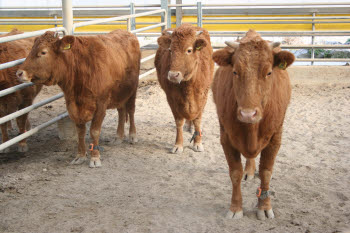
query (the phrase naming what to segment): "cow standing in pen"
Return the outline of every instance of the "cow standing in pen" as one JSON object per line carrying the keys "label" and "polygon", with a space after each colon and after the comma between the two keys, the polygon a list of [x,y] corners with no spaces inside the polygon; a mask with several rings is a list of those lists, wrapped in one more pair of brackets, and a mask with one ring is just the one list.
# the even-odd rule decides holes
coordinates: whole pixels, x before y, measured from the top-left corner
{"label": "cow standing in pen", "polygon": [[[0,117],[3,117],[16,111],[32,105],[34,99],[40,91],[43,85],[34,85],[36,86],[31,86],[2,97],[0,97]],[[28,55],[34,42],[34,38],[28,38],[9,42],[0,43],[0,64],[24,58]],[[8,68],[0,71],[0,91],[20,84],[16,76],[16,72],[19,66]],[[20,135],[30,128],[30,124],[28,118],[28,113],[16,118],[17,125]],[[9,140],[8,131],[11,127],[11,121],[1,124],[2,142],[5,142]],[[28,151],[28,147],[26,139],[24,139],[18,143],[18,152],[24,152]],[[24,33],[14,29],[11,32],[0,36],[3,37],[15,35]],[[8,152],[10,148],[7,148],[0,152]]]}
{"label": "cow standing in pen", "polygon": [[181,153],[183,150],[183,126],[186,119],[188,128],[191,132],[191,123],[193,122],[195,131],[191,141],[194,140],[194,150],[199,152],[204,150],[202,143],[201,122],[203,110],[206,104],[208,93],[213,77],[214,62],[212,60],[212,49],[209,34],[207,31],[201,28],[192,26],[189,24],[184,24],[173,31],[169,30],[162,31],[162,36],[158,38],[159,47],[156,54],[155,63],[159,83],[166,94],[168,103],[175,119],[177,132],[175,145],[170,152],[175,153]]}
{"label": "cow standing in pen", "polygon": [[[259,168],[261,184],[257,191],[258,201],[257,217],[261,220],[268,218],[275,218],[270,201],[269,185],[276,156],[281,144],[282,128],[285,115],[291,96],[291,87],[289,77],[286,68],[292,64],[295,58],[292,53],[280,49],[278,43],[265,42],[255,30],[251,30],[238,42],[227,42],[228,47],[217,51],[213,55],[213,59],[220,67],[215,74],[212,90],[220,125],[220,139],[229,167],[229,172],[233,187],[230,211],[228,213],[228,217],[237,219],[243,216],[242,206],[241,183],[244,174],[246,180],[253,178],[255,169],[255,158],[261,153]],[[241,160],[241,153],[247,159],[245,170],[243,171]]]}
{"label": "cow standing in pen", "polygon": [[129,139],[131,143],[136,143],[136,130],[134,122],[135,102],[140,66],[140,47],[136,36],[123,30],[115,30],[106,35],[92,36],[64,36],[61,40],[52,32],[47,32],[36,40],[32,49],[21,70],[18,70],[17,75],[24,82],[32,82],[47,85],[59,85],[64,94],[70,118],[75,122],[78,134],[78,154],[71,164],[82,164],[86,159],[86,147],[85,143],[86,123],[91,120],[90,134],[92,141],[89,147],[91,154],[90,167],[101,167],[99,140],[102,122],[106,113],[106,109],[117,108],[119,117],[117,132],[117,140],[122,141],[124,137],[124,126],[128,117],[130,122]]}

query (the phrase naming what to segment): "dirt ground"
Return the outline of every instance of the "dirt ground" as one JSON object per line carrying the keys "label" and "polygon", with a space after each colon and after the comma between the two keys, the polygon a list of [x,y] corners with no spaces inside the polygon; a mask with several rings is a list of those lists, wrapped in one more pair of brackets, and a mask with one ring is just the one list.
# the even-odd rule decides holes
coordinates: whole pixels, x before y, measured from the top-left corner
{"label": "dirt ground", "polygon": [[[230,204],[231,188],[227,165],[219,139],[219,129],[215,107],[210,94],[203,118],[203,138],[205,151],[201,153],[192,151],[189,141],[192,135],[185,133],[184,153],[175,155],[168,153],[175,140],[175,124],[164,93],[156,82],[149,82],[140,84],[136,105],[136,124],[139,142],[133,146],[126,141],[119,145],[113,145],[112,141],[116,134],[117,110],[109,110],[103,124],[100,142],[105,150],[102,154],[102,168],[92,169],[88,167],[88,163],[73,166],[68,163],[76,156],[77,147],[74,141],[63,141],[59,140],[55,124],[29,138],[30,151],[23,154],[16,152],[16,146],[11,147],[11,152],[7,154],[0,154],[0,232],[197,232],[345,232],[350,226],[350,84],[322,85],[294,85],[292,99],[285,121],[282,144],[275,165],[270,189],[277,193],[271,198],[276,218],[271,220],[258,221],[255,214],[257,200],[255,192],[260,183],[258,177],[248,182],[242,181],[244,216],[241,220],[226,219],[225,216]],[[30,118],[34,127],[65,111],[64,101],[63,99],[32,112]],[[36,102],[60,92],[57,87],[45,87]],[[18,134],[15,129],[11,135]]]}

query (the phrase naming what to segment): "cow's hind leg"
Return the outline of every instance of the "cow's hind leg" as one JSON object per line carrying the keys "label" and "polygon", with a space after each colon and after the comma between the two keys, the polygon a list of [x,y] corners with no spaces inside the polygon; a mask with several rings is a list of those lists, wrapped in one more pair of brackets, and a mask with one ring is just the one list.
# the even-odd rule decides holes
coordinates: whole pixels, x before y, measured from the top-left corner
{"label": "cow's hind leg", "polygon": [[171,153],[182,153],[183,151],[183,127],[185,120],[184,118],[177,118],[179,119],[175,119],[177,132],[175,145],[174,146],[171,151]]}
{"label": "cow's hind leg", "polygon": [[184,128],[184,130],[192,134],[193,132],[193,126],[192,128],[193,122],[189,120],[186,120]]}
{"label": "cow's hind leg", "polygon": [[246,162],[246,163],[243,175],[243,179],[248,181],[253,179],[254,178],[254,174],[256,169],[255,163],[255,159],[248,159],[247,157]]}
{"label": "cow's hind leg", "polygon": [[101,147],[99,145],[99,138],[100,136],[102,123],[106,113],[106,109],[99,109],[95,114],[92,120],[91,126],[90,129],[90,135],[93,141],[92,146],[90,143],[89,149],[91,152],[91,158],[89,167],[91,168],[100,167],[102,166],[100,158],[100,151]]}
{"label": "cow's hind leg", "polygon": [[126,109],[124,105],[122,108],[118,108],[118,118],[117,135],[115,141],[116,144],[119,144],[123,142],[124,138],[124,134],[126,118]]}
{"label": "cow's hind leg", "polygon": [[202,115],[200,114],[201,115],[197,118],[193,120],[193,122],[195,130],[193,137],[194,141],[193,147],[194,151],[199,152],[205,151],[202,143],[202,138],[201,123],[201,119]]}
{"label": "cow's hind leg", "polygon": [[132,145],[133,144],[137,143],[136,130],[134,117],[135,111],[135,106],[136,96],[136,92],[128,101],[126,104],[126,109],[127,113],[129,116],[130,125],[129,132],[129,141]]}
{"label": "cow's hind leg", "polygon": [[271,179],[273,168],[274,163],[276,156],[281,144],[281,130],[273,136],[270,141],[268,145],[261,153],[260,163],[259,168],[259,173],[261,181],[261,185],[257,192],[258,196],[258,204],[257,217],[259,220],[263,220],[267,217],[268,218],[274,218],[274,212],[273,212],[269,195],[269,184]]}
{"label": "cow's hind leg", "polygon": [[78,154],[75,159],[70,164],[77,165],[84,163],[86,160],[86,146],[85,142],[86,126],[85,124],[76,124],[76,127],[78,135]]}
{"label": "cow's hind leg", "polygon": [[[21,116],[17,118],[16,117],[17,124],[19,131],[20,134],[22,134],[26,132],[26,125],[28,118],[28,114],[25,114]],[[18,144],[18,152],[26,152],[28,151],[28,147],[26,139],[22,139]]]}
{"label": "cow's hind leg", "polygon": [[224,151],[229,168],[229,174],[231,179],[232,185],[232,194],[230,210],[228,212],[226,216],[228,218],[239,219],[243,217],[242,202],[241,186],[241,182],[243,174],[243,169],[241,161],[241,157],[240,152],[235,149],[231,146],[230,142],[226,133],[221,130],[220,140]]}

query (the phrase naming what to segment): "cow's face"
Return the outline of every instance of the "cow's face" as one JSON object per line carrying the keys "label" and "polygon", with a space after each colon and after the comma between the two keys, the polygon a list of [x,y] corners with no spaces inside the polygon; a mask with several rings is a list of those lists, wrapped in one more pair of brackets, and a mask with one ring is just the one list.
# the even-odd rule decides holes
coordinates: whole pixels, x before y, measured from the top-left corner
{"label": "cow's face", "polygon": [[67,72],[64,70],[59,70],[59,64],[63,53],[70,50],[74,42],[75,38],[72,36],[65,36],[60,40],[54,32],[46,32],[45,34],[37,38],[36,39],[33,46],[31,51],[23,64],[21,69],[18,70],[16,74],[19,80],[23,82],[31,82],[43,84],[47,85],[51,85],[56,84],[58,80],[55,80],[55,73],[61,72],[62,73]]}
{"label": "cow's face", "polygon": [[168,74],[168,80],[174,83],[179,84],[183,81],[189,81],[197,71],[200,57],[199,55],[201,50],[207,45],[207,41],[202,37],[198,36],[203,32],[194,30],[189,27],[187,28],[181,28],[181,30],[169,31],[164,35],[158,38],[158,43],[160,47],[167,50],[170,55],[170,68]]}
{"label": "cow's face", "polygon": [[237,117],[241,122],[248,123],[257,123],[263,118],[264,110],[270,96],[271,89],[274,79],[278,78],[276,74],[276,69],[285,69],[292,64],[295,58],[292,53],[285,51],[280,51],[278,47],[280,43],[270,43],[264,40],[254,31],[250,31],[239,43],[235,42],[225,42],[229,47],[216,51],[213,55],[214,61],[221,66],[230,66],[231,70],[231,76],[233,84],[233,90],[237,104]]}

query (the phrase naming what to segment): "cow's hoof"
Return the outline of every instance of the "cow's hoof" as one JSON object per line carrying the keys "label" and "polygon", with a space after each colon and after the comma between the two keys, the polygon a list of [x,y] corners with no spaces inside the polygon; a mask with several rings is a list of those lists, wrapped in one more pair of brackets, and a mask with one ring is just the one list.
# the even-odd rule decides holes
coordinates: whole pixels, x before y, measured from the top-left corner
{"label": "cow's hoof", "polygon": [[0,153],[6,153],[10,152],[10,148],[8,147],[2,150],[0,150]]}
{"label": "cow's hoof", "polygon": [[260,220],[265,220],[267,216],[268,219],[273,219],[274,217],[274,213],[272,209],[268,210],[262,210],[258,209],[257,212],[257,218]]}
{"label": "cow's hoof", "polygon": [[244,172],[243,176],[243,180],[248,181],[252,180],[254,178],[254,174],[252,175],[248,174],[248,172]]}
{"label": "cow's hoof", "polygon": [[113,144],[118,145],[122,144],[124,139],[125,138],[121,137],[118,136],[114,139]]}
{"label": "cow's hoof", "polygon": [[78,165],[82,164],[86,161],[86,157],[76,157],[70,164],[74,165]]}
{"label": "cow's hoof", "polygon": [[28,151],[28,145],[26,144],[19,144],[18,146],[18,150],[17,148],[18,152],[23,152],[21,153],[26,152]]}
{"label": "cow's hoof", "polygon": [[194,143],[193,149],[195,150],[193,151],[199,152],[203,152],[204,150],[203,144],[201,143]]}
{"label": "cow's hoof", "polygon": [[233,212],[230,210],[229,210],[226,215],[226,218],[229,219],[241,219],[243,216],[243,211],[241,210],[242,211]]}
{"label": "cow's hoof", "polygon": [[134,144],[135,144],[139,141],[138,140],[136,136],[136,134],[130,134],[129,137],[129,143]]}
{"label": "cow's hoof", "polygon": [[183,146],[179,145],[175,145],[171,150],[171,153],[175,154],[178,153],[182,153],[183,151]]}
{"label": "cow's hoof", "polygon": [[90,160],[90,162],[89,167],[92,168],[97,168],[102,166],[101,161],[99,158],[94,158]]}

